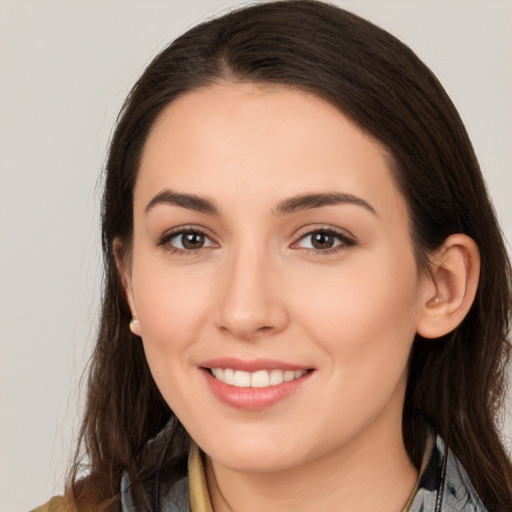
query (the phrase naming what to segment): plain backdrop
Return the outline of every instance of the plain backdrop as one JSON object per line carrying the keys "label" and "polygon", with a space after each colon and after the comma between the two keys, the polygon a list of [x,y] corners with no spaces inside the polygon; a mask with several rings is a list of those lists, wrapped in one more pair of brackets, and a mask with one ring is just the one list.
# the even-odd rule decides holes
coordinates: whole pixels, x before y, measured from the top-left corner
{"label": "plain backdrop", "polygon": [[[62,478],[73,447],[81,403],[79,382],[91,348],[97,321],[101,276],[98,225],[99,179],[108,140],[118,111],[130,86],[160,48],[193,24],[243,2],[212,0],[167,1],[163,0],[0,0],[0,391],[0,512],[25,511],[62,491]],[[385,27],[410,45],[440,78],[459,109],[472,138],[507,238],[512,239],[512,68],[512,2],[508,0],[401,0],[349,0],[336,2]],[[512,436],[509,412],[503,434]]]}

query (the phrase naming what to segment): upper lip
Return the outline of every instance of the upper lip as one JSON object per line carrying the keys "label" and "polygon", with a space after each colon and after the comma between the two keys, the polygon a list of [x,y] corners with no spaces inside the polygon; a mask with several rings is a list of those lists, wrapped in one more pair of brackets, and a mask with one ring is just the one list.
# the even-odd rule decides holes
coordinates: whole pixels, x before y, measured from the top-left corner
{"label": "upper lip", "polygon": [[262,370],[272,370],[276,369],[287,370],[307,370],[312,368],[304,365],[269,359],[260,359],[246,360],[230,357],[221,357],[202,362],[199,366],[206,368],[227,368],[235,370],[240,370],[248,372],[254,372]]}

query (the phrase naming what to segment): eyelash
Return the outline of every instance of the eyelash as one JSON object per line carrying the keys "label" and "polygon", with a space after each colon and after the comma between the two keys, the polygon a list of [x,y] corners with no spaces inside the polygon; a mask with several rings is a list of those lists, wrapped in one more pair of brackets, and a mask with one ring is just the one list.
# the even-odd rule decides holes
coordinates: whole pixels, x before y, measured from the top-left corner
{"label": "eyelash", "polygon": [[[290,247],[300,249],[313,256],[332,254],[356,245],[356,240],[344,233],[328,228],[317,228],[302,232],[297,240]],[[195,255],[217,244],[208,236],[204,230],[196,227],[187,227],[185,228],[178,228],[163,235],[156,245],[159,247],[163,247],[168,253],[183,256],[190,256]],[[170,244],[172,239],[187,234],[193,234],[203,236],[211,242],[209,245],[194,249],[181,249]],[[333,237],[339,244],[327,249],[301,248],[296,246],[302,241],[311,236],[319,234]]]}
{"label": "eyelash", "polygon": [[347,234],[330,228],[325,228],[320,227],[313,229],[309,228],[308,230],[300,234],[298,240],[292,244],[292,247],[296,247],[300,242],[314,235],[319,234],[332,237],[339,243],[333,247],[325,249],[302,248],[306,253],[315,256],[327,255],[339,252],[348,248],[356,245],[356,240]]}
{"label": "eyelash", "polygon": [[[195,255],[215,244],[207,234],[202,229],[195,227],[186,227],[184,228],[178,228],[164,234],[162,238],[158,241],[157,246],[162,247],[169,253],[184,256],[190,256]],[[203,236],[212,242],[212,244],[207,246],[196,249],[182,249],[172,246],[170,243],[172,239],[187,234],[194,234]]]}

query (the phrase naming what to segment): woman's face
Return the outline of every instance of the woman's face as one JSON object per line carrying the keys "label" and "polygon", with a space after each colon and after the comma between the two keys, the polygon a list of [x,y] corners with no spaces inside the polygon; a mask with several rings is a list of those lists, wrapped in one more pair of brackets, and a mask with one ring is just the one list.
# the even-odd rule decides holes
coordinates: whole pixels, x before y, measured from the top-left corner
{"label": "woman's face", "polygon": [[134,239],[126,285],[132,309],[136,313],[148,363],[161,393],[196,442],[217,463],[234,469],[263,471],[295,467],[323,456],[342,454],[353,448],[401,439],[401,419],[406,379],[407,361],[424,300],[426,279],[418,271],[411,242],[406,204],[393,181],[387,150],[362,132],[337,110],[314,96],[291,89],[227,83],[186,93],[166,108],[153,129],[144,150],[134,193]]}

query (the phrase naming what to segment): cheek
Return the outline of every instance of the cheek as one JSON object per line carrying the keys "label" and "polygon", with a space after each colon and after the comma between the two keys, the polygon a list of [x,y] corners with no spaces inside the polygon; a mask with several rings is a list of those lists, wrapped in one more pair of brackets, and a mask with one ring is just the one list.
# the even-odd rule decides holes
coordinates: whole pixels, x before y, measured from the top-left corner
{"label": "cheek", "polygon": [[303,319],[303,325],[324,349],[352,373],[353,369],[370,372],[378,368],[386,369],[386,365],[391,365],[394,371],[402,371],[405,366],[415,333],[419,309],[419,287],[417,277],[416,264],[412,256],[399,261],[392,257],[386,258],[380,255],[371,261],[361,261],[330,273],[329,279],[325,279],[323,283],[303,282],[304,288],[295,291],[296,304],[298,308],[307,303],[298,317]]}
{"label": "cheek", "polygon": [[155,381],[166,402],[176,413],[188,410],[190,405],[186,398],[191,394],[188,385],[192,363],[192,354],[196,341],[202,337],[209,313],[211,301],[211,290],[205,283],[204,276],[185,272],[170,271],[169,266],[164,264],[160,268],[153,261],[151,265],[134,266],[133,281],[137,312],[141,327],[142,342],[149,367]]}
{"label": "cheek", "polygon": [[149,265],[142,262],[138,265],[134,265],[132,279],[137,313],[141,326],[142,336],[149,361],[154,352],[156,356],[174,353],[185,348],[199,338],[201,330],[209,313],[212,291],[209,282],[201,272],[172,271],[166,263],[159,265],[153,260]]}

